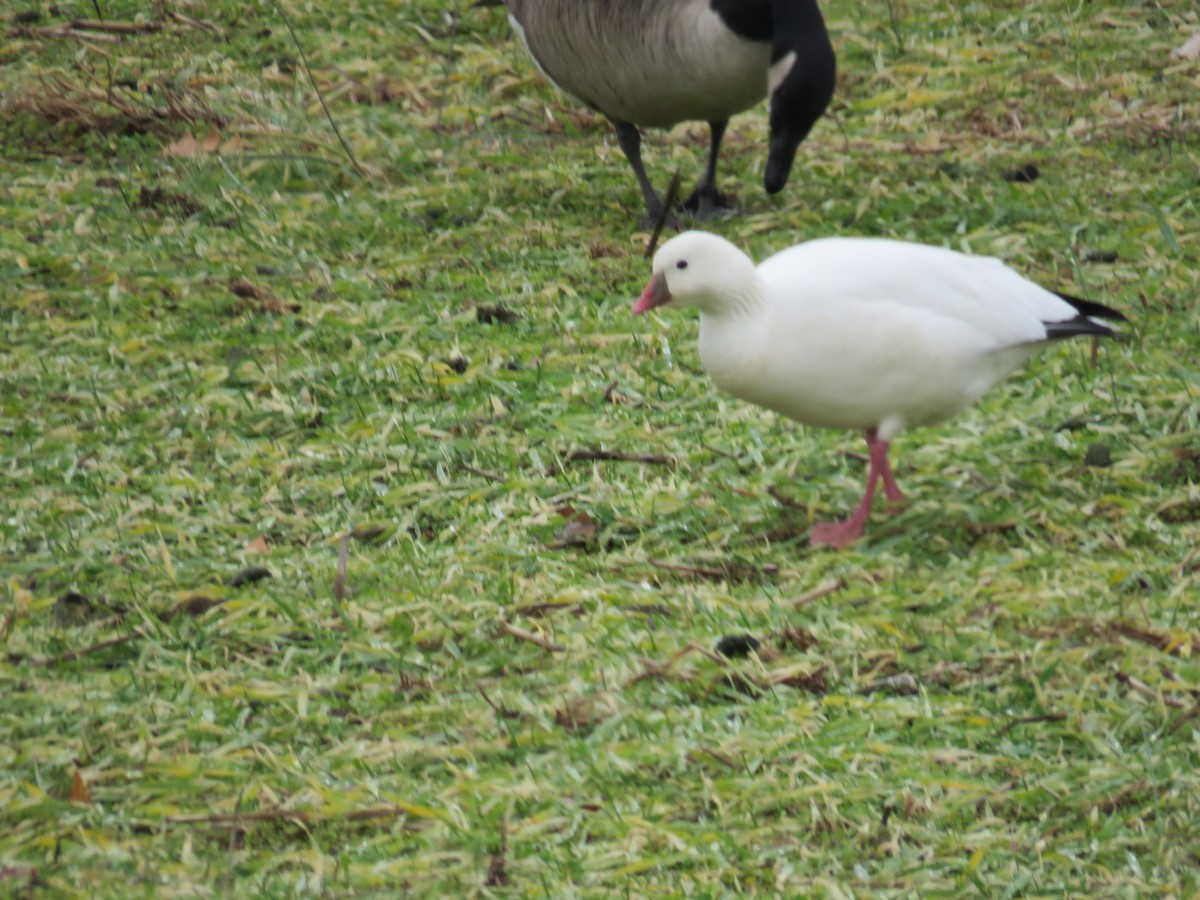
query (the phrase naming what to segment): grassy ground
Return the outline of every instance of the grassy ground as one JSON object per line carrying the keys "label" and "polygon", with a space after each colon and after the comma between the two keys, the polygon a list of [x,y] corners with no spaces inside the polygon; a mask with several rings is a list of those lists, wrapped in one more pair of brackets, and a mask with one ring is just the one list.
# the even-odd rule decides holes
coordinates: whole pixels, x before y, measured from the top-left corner
{"label": "grassy ground", "polygon": [[[533,72],[499,12],[437,2],[285,4],[299,44],[272,4],[18,3],[1,16],[0,433],[3,464],[0,636],[0,893],[76,896],[604,895],[1191,896],[1200,888],[1200,625],[1195,607],[1200,566],[1200,310],[1200,64],[1170,55],[1200,24],[1185,3],[824,3],[841,62],[836,106],[801,150],[792,183],[778,199],[762,194],[763,110],[737,118],[726,143],[722,185],[738,194],[742,214],[711,226],[759,256],[804,238],[833,233],[895,236],[998,255],[1034,278],[1124,309],[1134,319],[1128,344],[1059,347],[955,421],[897,441],[898,473],[916,501],[849,552],[812,551],[805,540],[811,518],[843,515],[857,499],[863,469],[858,436],[807,430],[715,393],[702,376],[685,316],[631,320],[628,309],[648,274],[636,187],[606,124],[558,95]],[[688,187],[702,166],[703,128],[650,136],[647,161],[660,186],[679,168]],[[730,660],[713,652],[724,635],[758,638],[758,653]],[[71,32],[70,20],[98,16],[144,30]],[[1004,179],[1032,162],[1036,181]]]}

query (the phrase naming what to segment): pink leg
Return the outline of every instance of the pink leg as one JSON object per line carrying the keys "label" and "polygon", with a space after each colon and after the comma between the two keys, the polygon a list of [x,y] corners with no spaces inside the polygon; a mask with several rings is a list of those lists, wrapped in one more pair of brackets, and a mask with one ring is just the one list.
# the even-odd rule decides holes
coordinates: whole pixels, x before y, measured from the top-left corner
{"label": "pink leg", "polygon": [[869,430],[866,435],[872,462],[875,462],[877,451],[881,461],[881,476],[886,497],[890,503],[897,504],[905,502],[906,498],[898,486],[888,460],[888,442],[880,441],[876,438],[874,430]]}
{"label": "pink leg", "polygon": [[863,536],[867,519],[871,509],[877,483],[883,480],[885,493],[890,501],[897,502],[905,498],[896,483],[887,459],[888,443],[877,439],[873,429],[866,434],[870,455],[869,468],[864,496],[854,513],[846,520],[835,523],[814,523],[810,542],[815,546],[828,546],[839,548],[849,545]]}

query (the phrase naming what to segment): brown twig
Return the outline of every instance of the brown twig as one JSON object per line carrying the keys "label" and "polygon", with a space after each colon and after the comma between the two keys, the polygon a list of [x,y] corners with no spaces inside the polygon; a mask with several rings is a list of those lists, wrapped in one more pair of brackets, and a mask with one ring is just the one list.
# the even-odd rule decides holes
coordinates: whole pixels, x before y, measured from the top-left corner
{"label": "brown twig", "polygon": [[469,464],[464,463],[460,463],[462,469],[468,473],[485,479],[494,482],[504,481],[504,477],[495,473],[475,467]]}
{"label": "brown twig", "polygon": [[742,771],[742,767],[739,766],[725,755],[706,747],[700,746],[697,751],[701,752],[732,770],[738,772]]}
{"label": "brown twig", "polygon": [[819,585],[794,599],[788,602],[794,608],[804,606],[845,587],[845,581],[839,578],[830,580]]}
{"label": "brown twig", "polygon": [[1115,673],[1116,679],[1133,691],[1149,698],[1162,701],[1165,705],[1179,709],[1186,708],[1186,702],[1177,697],[1159,692],[1144,682],[1124,672],[1119,671]]}
{"label": "brown twig", "polygon": [[122,35],[96,31],[96,32],[81,31],[69,24],[50,26],[36,30],[35,35],[44,38],[64,38],[91,41],[102,43],[119,43],[123,41]]}
{"label": "brown twig", "polygon": [[1178,656],[1183,655],[1191,645],[1191,639],[1185,640],[1174,640],[1171,636],[1139,628],[1127,622],[1116,621],[1109,624],[1109,630],[1123,637],[1149,645],[1171,655]]}
{"label": "brown twig", "polygon": [[217,26],[211,23],[191,17],[176,10],[171,10],[171,18],[178,23],[183,24],[213,33],[219,34],[220,30]]}
{"label": "brown twig", "polygon": [[[155,22],[134,23],[130,22],[112,22],[100,20],[80,19],[68,23],[65,27],[71,29],[89,31],[107,32],[117,34],[135,34],[155,32],[162,30],[162,24]],[[53,27],[64,27],[62,26],[49,26]]]}
{"label": "brown twig", "polygon": [[401,817],[412,815],[412,808],[394,806],[392,807],[377,807],[347,811],[342,813],[311,813],[298,810],[275,809],[230,813],[190,814],[164,817],[163,821],[168,824],[177,825],[206,824],[218,825],[227,824],[235,825],[244,822],[294,821],[304,823],[317,823],[325,821],[359,821],[372,818]]}
{"label": "brown twig", "polygon": [[652,678],[660,678],[664,679],[671,675],[671,669],[681,660],[688,655],[703,649],[694,644],[690,644],[674,654],[663,663],[648,659],[642,658],[643,671],[626,681],[626,686]]}
{"label": "brown twig", "polygon": [[746,565],[732,566],[710,567],[668,562],[663,560],[651,559],[650,563],[655,567],[697,576],[708,580],[719,581],[744,578],[749,570],[761,575],[773,575],[778,574],[779,568],[774,564],[765,564],[759,567]]}
{"label": "brown twig", "polygon": [[591,448],[589,449],[572,449],[563,456],[563,460],[567,462],[576,461],[617,461],[638,462],[647,464],[670,465],[675,462],[673,457],[656,454],[640,454]]}
{"label": "brown twig", "polygon": [[502,704],[498,704],[492,700],[484,688],[482,682],[476,682],[476,687],[479,692],[485,701],[497,716],[502,719],[511,720],[523,720],[527,718],[525,714],[519,711],[513,710]]}
{"label": "brown twig", "polygon": [[701,447],[711,452],[728,459],[734,460],[739,459],[737,455],[720,449],[709,444],[702,439],[700,442]]}
{"label": "brown twig", "polygon": [[139,638],[145,637],[145,633],[138,629],[134,629],[131,633],[102,641],[85,647],[67,651],[57,656],[51,657],[29,658],[30,664],[39,667],[50,667],[64,662],[68,662],[107,649],[125,644]]}
{"label": "brown twig", "polygon": [[1192,685],[1187,682],[1175,671],[1168,666],[1160,666],[1160,668],[1165,679],[1178,685],[1184,690],[1194,695],[1200,693],[1200,687]]}
{"label": "brown twig", "polygon": [[1200,702],[1197,702],[1187,711],[1178,716],[1169,728],[1167,733],[1173,734],[1181,728],[1184,724],[1200,715]]}
{"label": "brown twig", "polygon": [[767,488],[767,493],[778,502],[785,507],[802,511],[807,513],[809,509],[808,505],[795,500],[782,493],[778,488],[771,486]]}
{"label": "brown twig", "polygon": [[563,652],[564,648],[541,636],[512,625],[507,622],[500,622],[498,632],[532,644],[551,652]]}

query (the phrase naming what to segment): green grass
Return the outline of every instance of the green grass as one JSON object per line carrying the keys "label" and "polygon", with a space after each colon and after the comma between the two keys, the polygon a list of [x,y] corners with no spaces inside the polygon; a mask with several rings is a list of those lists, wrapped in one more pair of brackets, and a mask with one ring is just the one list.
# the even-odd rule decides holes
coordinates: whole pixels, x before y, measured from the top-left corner
{"label": "green grass", "polygon": [[[835,108],[801,149],[791,185],[776,199],[762,194],[764,111],[737,117],[727,139],[721,185],[739,195],[741,215],[711,225],[756,256],[825,233],[887,235],[997,255],[1033,278],[1126,310],[1128,343],[1057,348],[954,421],[898,439],[898,477],[916,501],[892,519],[877,511],[865,542],[843,553],[808,548],[809,518],[845,514],[861,490],[860,437],[806,429],[716,393],[701,374],[687,317],[632,319],[628,310],[648,275],[638,191],[607,125],[548,88],[514,43],[501,12],[415,2],[284,6],[353,163],[326,119],[294,42],[271,4],[178,6],[216,31],[127,2],[98,4],[105,21],[163,24],[110,42],[37,30],[98,14],[96,5],[21,3],[3,14],[0,50],[0,444],[1,448],[0,893],[76,896],[512,895],[1191,896],[1200,888],[1199,404],[1200,65],[1169,55],[1199,24],[1183,4],[893,4],[824,3],[841,65]],[[703,127],[650,135],[646,160],[659,186],[678,168],[689,188],[703,162]],[[759,654],[727,662],[711,652],[723,635],[758,637]],[[572,450],[624,452],[644,461],[572,460]],[[1014,184],[1001,176],[1032,161],[1042,177]],[[1084,463],[1091,444],[1107,446],[1111,467]],[[791,601],[834,579],[843,587],[797,605]],[[351,534],[339,590],[339,542]]]}

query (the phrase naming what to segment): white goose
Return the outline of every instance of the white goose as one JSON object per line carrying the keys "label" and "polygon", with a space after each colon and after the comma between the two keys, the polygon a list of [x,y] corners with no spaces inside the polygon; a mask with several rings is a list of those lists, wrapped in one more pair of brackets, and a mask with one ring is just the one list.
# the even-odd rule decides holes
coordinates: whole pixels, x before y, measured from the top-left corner
{"label": "white goose", "polygon": [[1126,320],[1122,313],[1097,303],[1051,292],[1020,276],[997,259],[967,255],[939,247],[875,238],[827,238],[792,246],[756,265],[746,254],[722,237],[694,231],[678,235],[659,248],[653,260],[653,277],[632,310],[636,315],[666,304],[700,309],[700,361],[719,388],[811,426],[865,430],[870,457],[866,488],[860,505],[846,521],[813,525],[812,544],[842,547],[862,537],[878,482],[891,502],[903,500],[888,462],[888,443],[905,428],[936,423],[966,408],[1048,342],[1077,335],[1111,336],[1117,333],[1096,319]]}
{"label": "white goose", "polygon": [[478,0],[478,5],[506,4],[514,27],[540,70],[562,90],[609,117],[616,127],[619,143],[636,175],[651,220],[658,216],[663,206],[642,165],[639,127],[669,127],[683,121],[706,120],[711,128],[710,154],[703,179],[683,205],[702,218],[727,203],[716,188],[716,168],[721,141],[730,117],[770,97],[770,137],[764,183],[768,193],[777,193],[786,185],[798,146],[830,103],[835,84],[835,54],[816,0]]}

